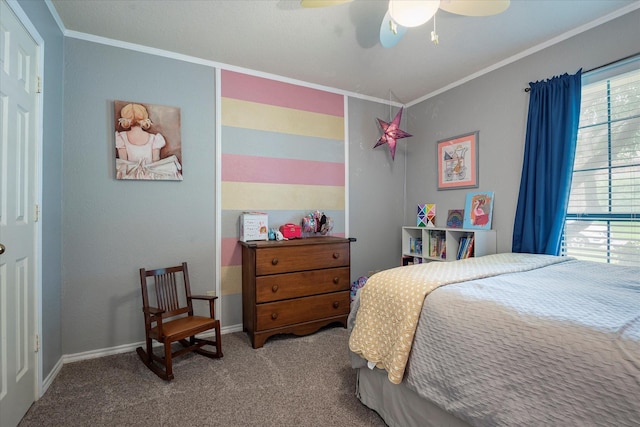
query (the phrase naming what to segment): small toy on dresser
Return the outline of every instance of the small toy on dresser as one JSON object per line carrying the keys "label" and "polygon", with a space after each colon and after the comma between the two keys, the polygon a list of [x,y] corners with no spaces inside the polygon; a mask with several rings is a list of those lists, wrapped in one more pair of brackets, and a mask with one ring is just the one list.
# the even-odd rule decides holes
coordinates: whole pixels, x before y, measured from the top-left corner
{"label": "small toy on dresser", "polygon": [[280,231],[285,239],[291,239],[300,238],[302,237],[301,226],[295,224],[289,223],[280,226]]}
{"label": "small toy on dresser", "polygon": [[277,240],[275,241],[289,240],[283,236],[282,232],[275,228],[270,228],[269,231],[269,240]]}
{"label": "small toy on dresser", "polygon": [[311,213],[302,219],[302,230],[305,236],[312,236],[318,233],[322,235],[327,235],[332,231],[333,227],[333,220],[331,217],[327,216],[319,211],[316,211]]}

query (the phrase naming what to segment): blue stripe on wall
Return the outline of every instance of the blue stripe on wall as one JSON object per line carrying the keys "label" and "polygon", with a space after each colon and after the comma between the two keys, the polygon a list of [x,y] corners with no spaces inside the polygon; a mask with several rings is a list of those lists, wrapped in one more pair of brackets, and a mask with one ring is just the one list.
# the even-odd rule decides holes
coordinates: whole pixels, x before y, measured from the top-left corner
{"label": "blue stripe on wall", "polygon": [[314,137],[287,134],[226,126],[222,126],[222,153],[294,159],[301,160],[309,160],[333,162],[344,162],[344,141],[339,141]]}

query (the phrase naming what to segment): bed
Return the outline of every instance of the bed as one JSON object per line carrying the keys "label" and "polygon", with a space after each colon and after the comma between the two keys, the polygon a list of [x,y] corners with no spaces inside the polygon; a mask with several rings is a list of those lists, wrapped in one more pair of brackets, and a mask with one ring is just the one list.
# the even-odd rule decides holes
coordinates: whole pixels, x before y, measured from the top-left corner
{"label": "bed", "polygon": [[439,262],[394,268],[374,274],[356,296],[349,317],[351,364],[357,371],[357,396],[367,406],[377,411],[389,426],[591,426],[640,426],[640,269],[587,262],[565,257],[525,254],[498,254],[452,262]]}

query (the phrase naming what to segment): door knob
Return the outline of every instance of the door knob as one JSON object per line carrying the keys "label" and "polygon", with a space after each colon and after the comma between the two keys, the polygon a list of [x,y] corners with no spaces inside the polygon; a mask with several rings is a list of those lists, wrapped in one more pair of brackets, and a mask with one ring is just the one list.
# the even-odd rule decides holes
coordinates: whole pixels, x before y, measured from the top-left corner
{"label": "door knob", "polygon": [[0,244],[0,255],[4,253],[6,248],[5,247],[3,244]]}

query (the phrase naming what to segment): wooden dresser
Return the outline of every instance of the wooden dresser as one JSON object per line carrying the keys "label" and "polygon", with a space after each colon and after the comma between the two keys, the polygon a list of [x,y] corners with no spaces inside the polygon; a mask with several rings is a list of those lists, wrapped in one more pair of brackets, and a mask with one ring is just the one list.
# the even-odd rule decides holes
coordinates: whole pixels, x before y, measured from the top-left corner
{"label": "wooden dresser", "polygon": [[264,241],[242,242],[242,254],[243,328],[249,334],[253,348],[261,348],[267,338],[275,334],[290,333],[298,335],[310,334],[331,323],[339,321],[345,328],[350,307],[350,242],[356,239],[350,239],[326,236],[282,241]]}

